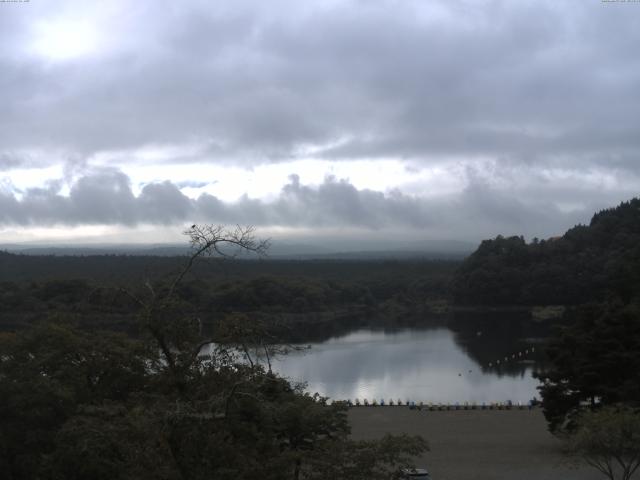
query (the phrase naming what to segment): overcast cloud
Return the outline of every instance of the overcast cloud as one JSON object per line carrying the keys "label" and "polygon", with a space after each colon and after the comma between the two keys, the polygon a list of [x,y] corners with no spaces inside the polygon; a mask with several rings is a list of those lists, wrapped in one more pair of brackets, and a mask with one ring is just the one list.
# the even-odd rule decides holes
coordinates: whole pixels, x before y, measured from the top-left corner
{"label": "overcast cloud", "polygon": [[[590,1],[357,1],[262,2],[257,0],[225,2],[45,2],[0,3],[0,242],[3,228],[30,228],[60,225],[156,225],[169,229],[196,221],[242,223],[293,229],[358,227],[364,232],[390,228],[423,232],[425,238],[477,239],[502,233],[544,236],[561,233],[577,222],[588,221],[593,211],[637,195],[640,184],[640,55],[640,3]],[[397,165],[398,174],[381,173],[382,163]],[[260,168],[263,185],[245,180]]]}

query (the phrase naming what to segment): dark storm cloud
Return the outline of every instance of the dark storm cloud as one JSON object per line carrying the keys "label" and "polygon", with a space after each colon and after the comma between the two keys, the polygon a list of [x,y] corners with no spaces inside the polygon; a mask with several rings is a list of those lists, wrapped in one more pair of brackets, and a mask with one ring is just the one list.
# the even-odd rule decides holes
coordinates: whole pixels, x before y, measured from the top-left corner
{"label": "dark storm cloud", "polygon": [[132,191],[128,177],[120,172],[107,170],[92,173],[77,180],[70,188],[68,195],[63,195],[60,190],[61,184],[53,182],[46,188],[29,189],[19,197],[13,192],[0,190],[0,226],[38,226],[99,224],[133,226],[141,224],[178,225],[195,222],[249,224],[261,227],[342,228],[357,228],[369,230],[419,230],[437,237],[444,232],[454,237],[476,239],[493,236],[499,233],[510,235],[544,236],[562,232],[575,223],[587,221],[591,212],[590,208],[564,213],[549,201],[535,197],[537,192],[520,200],[498,191],[477,179],[459,196],[427,199],[409,196],[397,191],[386,194],[365,189],[358,189],[347,181],[327,177],[323,183],[314,187],[301,184],[297,176],[293,176],[275,200],[269,202],[243,197],[234,202],[225,202],[212,195],[204,194],[193,200],[181,193],[177,186],[169,182],[147,184],[137,196]]}
{"label": "dark storm cloud", "polygon": [[238,202],[227,204],[210,195],[203,195],[196,201],[197,209],[201,217],[223,222],[241,222],[259,225],[306,227],[362,227],[376,229],[392,226],[422,228],[429,226],[431,216],[421,201],[397,192],[388,195],[367,189],[359,190],[345,180],[338,180],[330,176],[320,185],[314,188],[300,184],[298,177],[293,175],[276,200],[268,203],[246,197],[242,197]]}
{"label": "dark storm cloud", "polygon": [[3,49],[0,100],[5,114],[0,136],[1,148],[56,148],[85,155],[101,150],[132,148],[151,143],[201,141],[211,145],[211,161],[252,163],[293,159],[306,145],[320,145],[315,156],[336,158],[407,157],[426,162],[437,156],[489,155],[502,161],[602,165],[615,161],[618,166],[636,170],[640,148],[640,127],[635,118],[640,108],[637,86],[640,80],[638,8],[594,2],[371,2],[350,1],[297,5],[281,1],[266,8],[259,2],[237,2],[232,9],[199,2],[172,8],[159,8],[156,2],[140,2],[118,17],[118,28],[92,56],[52,63],[27,55],[12,55],[5,45],[28,46],[28,21],[42,20],[52,13],[37,5],[4,11]]}
{"label": "dark storm cloud", "polygon": [[8,225],[37,226],[99,224],[124,225],[134,225],[145,222],[156,224],[169,224],[181,221],[188,217],[192,209],[189,199],[182,194],[177,187],[168,182],[146,185],[138,196],[133,195],[128,177],[120,172],[114,171],[104,171],[81,177],[72,185],[68,195],[63,195],[60,190],[62,185],[60,182],[51,182],[47,188],[32,188],[25,191],[19,199],[10,191],[0,192],[0,225]]}

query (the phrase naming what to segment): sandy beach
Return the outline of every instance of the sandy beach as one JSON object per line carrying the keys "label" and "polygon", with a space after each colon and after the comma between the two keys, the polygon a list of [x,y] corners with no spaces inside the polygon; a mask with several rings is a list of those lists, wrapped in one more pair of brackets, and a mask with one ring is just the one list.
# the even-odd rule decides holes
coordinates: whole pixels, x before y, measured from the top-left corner
{"label": "sandy beach", "polygon": [[429,442],[431,450],[416,460],[417,466],[425,466],[431,473],[434,480],[598,480],[604,478],[595,469],[585,466],[580,468],[570,467],[559,451],[559,443],[546,429],[546,424],[540,409],[487,411],[476,410],[442,411],[411,410],[405,407],[388,407],[355,407],[350,409],[349,415],[352,428],[352,436],[357,439],[371,439],[380,437],[387,433],[397,434],[404,433],[421,435]]}

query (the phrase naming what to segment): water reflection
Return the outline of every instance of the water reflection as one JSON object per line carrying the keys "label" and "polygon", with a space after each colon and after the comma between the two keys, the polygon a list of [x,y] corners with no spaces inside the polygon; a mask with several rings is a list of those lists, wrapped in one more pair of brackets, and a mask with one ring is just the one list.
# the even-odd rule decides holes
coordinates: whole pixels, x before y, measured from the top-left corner
{"label": "water reflection", "polygon": [[500,376],[505,375],[515,376],[524,374],[527,369],[542,370],[546,364],[542,346],[543,340],[550,334],[550,324],[531,321],[527,314],[518,316],[512,312],[501,313],[491,312],[474,312],[472,313],[457,313],[449,318],[447,326],[455,332],[455,341],[466,353],[482,366],[483,370],[494,373]]}
{"label": "water reflection", "polygon": [[317,392],[335,399],[374,399],[433,402],[462,403],[466,401],[479,403],[511,400],[515,402],[525,402],[537,395],[537,381],[532,376],[534,366],[514,359],[510,367],[496,370],[483,365],[483,355],[476,355],[476,345],[492,338],[488,329],[483,341],[469,342],[463,331],[456,332],[445,327],[423,329],[411,328],[387,331],[363,329],[313,345],[310,351],[294,352],[274,362],[274,369],[292,380],[307,382],[309,391]]}

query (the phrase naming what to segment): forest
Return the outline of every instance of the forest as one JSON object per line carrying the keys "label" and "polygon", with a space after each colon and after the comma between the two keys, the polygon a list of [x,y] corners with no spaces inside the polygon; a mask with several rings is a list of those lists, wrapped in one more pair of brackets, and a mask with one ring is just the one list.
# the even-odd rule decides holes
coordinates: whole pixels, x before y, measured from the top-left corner
{"label": "forest", "polygon": [[[312,336],[314,326],[321,330],[352,327],[355,322],[376,319],[387,322],[404,321],[438,311],[447,300],[449,284],[458,262],[443,260],[326,260],[304,261],[280,260],[247,260],[203,258],[196,262],[177,290],[176,295],[187,303],[189,311],[198,316],[206,329],[213,328],[217,320],[233,312],[265,318],[286,327],[279,333],[292,340],[310,341],[300,338],[300,325],[304,325],[305,336]],[[96,256],[77,257],[35,256],[0,253],[0,330],[22,328],[46,317],[64,315],[87,327],[132,332],[135,328],[135,303],[121,292],[123,288],[136,289],[149,280],[156,281],[172,277],[188,257]]]}
{"label": "forest", "polygon": [[541,240],[535,238],[528,244],[523,237],[508,237],[498,236],[494,239],[483,241],[474,253],[462,263],[451,286],[451,293],[455,303],[471,305],[483,304],[498,305],[577,305],[591,301],[602,301],[614,296],[627,303],[638,297],[640,290],[640,199],[635,198],[614,208],[603,210],[593,215],[589,225],[578,225],[570,229],[563,236]]}
{"label": "forest", "polygon": [[[527,242],[520,236],[483,241],[475,252],[462,262],[447,260],[242,260],[205,255],[220,243],[231,242],[251,251],[261,248],[250,229],[226,230],[221,227],[194,225],[189,232],[191,255],[179,257],[105,256],[29,256],[0,252],[0,398],[0,466],[12,479],[210,478],[285,478],[390,478],[428,446],[421,437],[390,437],[374,442],[350,441],[345,405],[332,404],[273,374],[268,358],[279,353],[280,345],[322,339],[360,325],[403,326],[441,320],[468,337],[475,307],[567,306],[546,347],[550,367],[538,373],[545,416],[553,433],[578,431],[585,405],[640,406],[640,200],[635,199],[594,215],[589,225],[576,225],[559,238]],[[264,349],[268,363],[242,361],[240,353],[249,347]],[[201,355],[202,346],[217,344],[209,355]],[[459,307],[463,315],[451,315]]]}
{"label": "forest", "polygon": [[[317,290],[316,295],[335,295],[334,303],[360,301],[363,291],[340,294],[342,289],[257,279],[247,285],[250,294],[238,297],[238,283],[222,289],[216,304],[203,292],[206,303],[198,303],[198,292],[189,287],[193,266],[224,243],[260,253],[265,244],[253,237],[252,229],[194,225],[188,232],[193,249],[190,256],[182,259],[181,266],[163,277],[144,279],[141,285],[94,286],[82,280],[62,280],[4,285],[4,310],[33,312],[33,321],[0,334],[0,470],[8,480],[47,479],[221,479],[380,478],[398,477],[401,467],[410,467],[413,457],[429,448],[421,437],[388,436],[376,441],[355,441],[350,438],[345,404],[332,403],[273,373],[270,363],[257,362],[240,353],[250,347],[263,349],[268,358],[281,352],[280,343],[267,323],[230,310],[241,304],[249,309],[272,308],[277,312],[284,302]],[[213,334],[203,328],[199,309],[215,307],[223,314]],[[101,318],[106,312],[122,316],[126,332],[115,332],[109,319],[98,325],[85,318]]]}
{"label": "forest", "polygon": [[[538,374],[545,415],[551,432],[575,432],[590,421],[581,419],[587,409],[598,410],[603,406],[637,409],[640,405],[640,268],[640,199],[635,198],[618,206],[595,213],[588,225],[579,225],[569,229],[562,237],[527,242],[521,237],[499,237],[483,241],[475,252],[461,264],[451,285],[451,294],[456,303],[469,305],[480,304],[501,306],[510,305],[562,305],[567,307],[561,320],[557,322],[555,333],[548,340],[546,352],[551,366]],[[631,442],[631,451],[638,452],[638,445]],[[623,438],[621,445],[629,445]]]}

